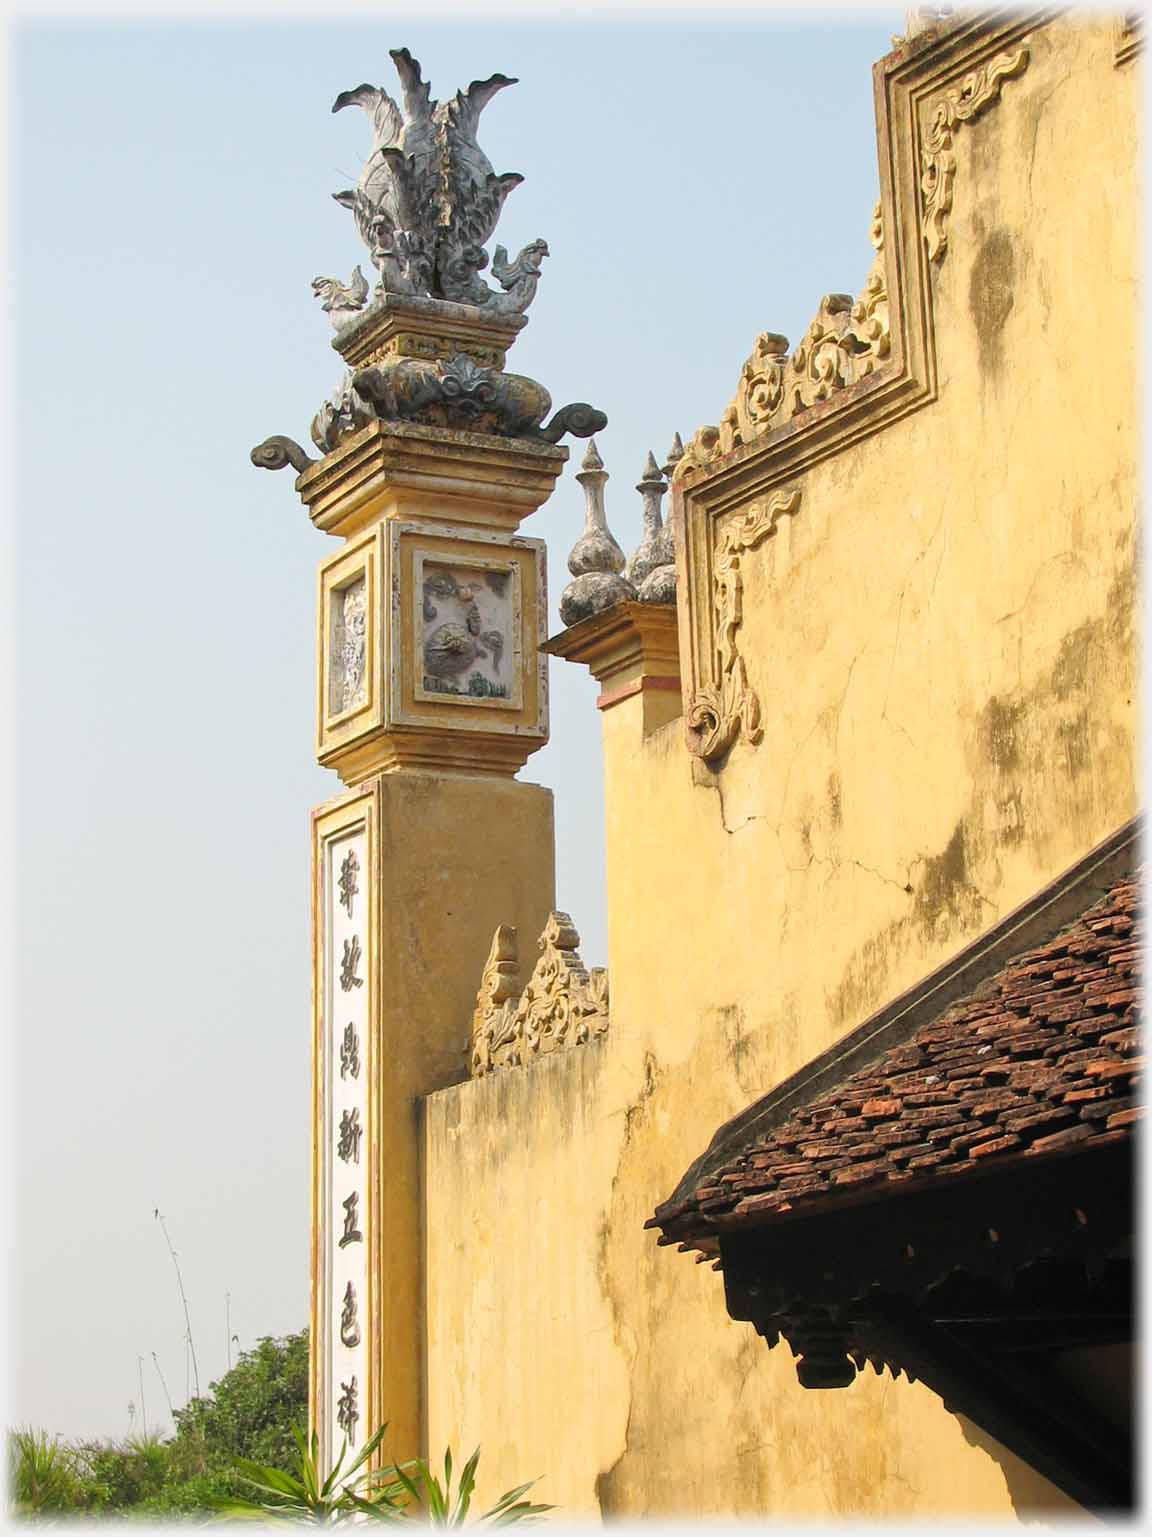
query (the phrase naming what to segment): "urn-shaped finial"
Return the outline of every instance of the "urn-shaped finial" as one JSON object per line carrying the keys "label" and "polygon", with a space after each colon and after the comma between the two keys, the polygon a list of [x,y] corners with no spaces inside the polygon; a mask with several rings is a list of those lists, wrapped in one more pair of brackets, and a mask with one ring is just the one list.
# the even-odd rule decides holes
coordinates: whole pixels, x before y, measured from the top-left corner
{"label": "urn-shaped finial", "polygon": [[643,533],[640,543],[625,568],[625,575],[637,590],[638,598],[648,602],[675,602],[675,552],[670,530],[663,526],[661,505],[667,484],[650,450],[637,488],[643,499]]}
{"label": "urn-shaped finial", "polygon": [[584,527],[568,558],[568,567],[573,576],[578,577],[587,573],[620,573],[626,564],[623,552],[607,527],[603,488],[609,476],[605,470],[593,437],[582,460],[582,466],[576,477],[583,487],[586,501]]}
{"label": "urn-shaped finial", "polygon": [[604,486],[608,478],[595,442],[592,437],[576,478],[584,489],[586,505],[584,527],[568,558],[568,568],[575,579],[563,591],[560,602],[561,618],[567,626],[625,599],[637,596],[634,587],[620,575],[625,565],[625,554],[608,529],[604,501]]}

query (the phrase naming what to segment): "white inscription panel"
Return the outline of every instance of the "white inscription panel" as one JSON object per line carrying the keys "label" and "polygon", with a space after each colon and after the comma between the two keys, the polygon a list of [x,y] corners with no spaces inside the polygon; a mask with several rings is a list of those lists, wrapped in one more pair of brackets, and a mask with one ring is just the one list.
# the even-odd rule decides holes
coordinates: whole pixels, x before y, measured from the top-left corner
{"label": "white inscription panel", "polygon": [[321,1230],[325,1272],[323,1366],[323,1449],[326,1469],[332,1467],[347,1439],[346,1467],[372,1430],[366,1419],[368,1400],[366,1326],[368,1301],[368,1081],[367,870],[366,830],[363,824],[331,838],[324,846],[324,987],[323,1080],[325,1088],[321,1134],[324,1175],[325,1219]]}

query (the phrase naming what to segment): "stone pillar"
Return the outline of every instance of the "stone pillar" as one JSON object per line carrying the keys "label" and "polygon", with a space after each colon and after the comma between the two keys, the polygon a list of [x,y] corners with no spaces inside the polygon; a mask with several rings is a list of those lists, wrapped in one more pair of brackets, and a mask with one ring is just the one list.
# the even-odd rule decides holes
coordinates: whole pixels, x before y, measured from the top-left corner
{"label": "stone pillar", "polygon": [[497,924],[539,935],[554,906],[554,836],[551,792],[512,778],[548,737],[544,544],[518,534],[519,523],[548,497],[569,452],[557,444],[564,432],[586,437],[606,425],[604,414],[579,401],[554,413],[544,385],[504,370],[507,351],[524,325],[549,247],[534,239],[512,261],[499,245],[490,263],[499,291],[479,277],[504,198],[523,178],[494,172],[475,137],[481,111],[512,80],[496,74],[439,104],[407,49],[394,49],[402,102],[367,84],[340,94],[332,110],[360,106],[370,118],[374,142],[356,187],[333,194],[351,213],[379,277],[373,290],[358,266],[347,284],[319,277],[311,285],[333,325],[346,374],[311,424],[318,462],[288,437],[271,437],[251,452],[257,466],[298,470],[296,487],[316,527],[341,542],[318,573],[317,754],[350,788],[313,815],[313,1206],[310,1419],[329,1469],[346,1441],[352,1456],[386,1419],[385,1458],[402,1460],[425,1451],[423,1217],[417,1107],[419,1097],[468,1075],[475,990]]}
{"label": "stone pillar", "polygon": [[[416,1111],[418,1097],[466,1076],[475,989],[496,924],[508,921],[530,935],[541,931],[555,902],[553,813],[551,792],[511,778],[548,736],[547,664],[539,649],[547,623],[544,544],[516,532],[520,521],[548,497],[568,451],[551,444],[416,422],[376,420],[352,434],[300,477],[296,486],[316,526],[342,542],[319,567],[316,752],[351,788],[313,813],[314,926],[312,1419],[330,1467],[347,1433],[354,1448],[387,1419],[389,1459],[424,1453],[422,1202]],[[436,345],[445,351],[476,343],[451,306],[387,304],[357,348],[416,347],[414,322],[439,309]]]}

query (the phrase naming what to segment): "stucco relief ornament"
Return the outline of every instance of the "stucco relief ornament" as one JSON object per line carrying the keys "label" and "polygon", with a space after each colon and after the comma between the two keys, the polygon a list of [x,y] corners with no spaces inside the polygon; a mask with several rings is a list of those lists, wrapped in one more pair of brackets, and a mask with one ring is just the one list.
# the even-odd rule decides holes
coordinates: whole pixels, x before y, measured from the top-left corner
{"label": "stucco relief ornament", "polygon": [[363,703],[367,696],[365,674],[366,652],[366,583],[361,579],[343,590],[342,601],[341,636],[339,656],[341,668],[341,688],[340,709],[347,710]]}
{"label": "stucco relief ornament", "polygon": [[946,93],[935,105],[921,152],[922,231],[929,257],[933,261],[941,261],[948,244],[947,219],[952,207],[956,160],[953,150],[954,135],[959,126],[974,119],[999,99],[1004,81],[1022,75],[1029,62],[1029,49],[1021,48],[1013,52],[999,54],[987,64],[966,74],[959,87]]}
{"label": "stucco relief ornament", "polygon": [[741,558],[774,534],[781,517],[795,515],[800,503],[800,490],[776,494],[764,503],[757,503],[725,525],[718,539],[713,558],[714,611],[716,628],[716,674],[713,682],[698,689],[686,712],[689,748],[708,761],[723,756],[740,738],[754,746],[763,738],[760,702],[748,681],[738,641],[743,615]]}
{"label": "stucco relief ornament", "polygon": [[825,295],[800,344],[790,354],[788,337],[778,333],[762,332],[742,370],[737,391],[722,415],[719,426],[701,427],[675,465],[676,476],[705,467],[738,445],[750,443],[791,422],[816,405],[828,401],[868,377],[890,356],[891,344],[881,205],[875,204],[869,235],[876,254],[859,297],[837,293]]}
{"label": "stucco relief ornament", "polygon": [[534,1057],[585,1042],[605,1032],[609,1025],[607,972],[596,967],[589,974],[579,958],[579,936],[568,913],[552,912],[537,945],[541,953],[527,985],[521,992],[516,928],[502,924],[496,931],[484,971],[474,1013],[470,1068],[473,1077],[483,1076],[496,1068],[522,1065]]}

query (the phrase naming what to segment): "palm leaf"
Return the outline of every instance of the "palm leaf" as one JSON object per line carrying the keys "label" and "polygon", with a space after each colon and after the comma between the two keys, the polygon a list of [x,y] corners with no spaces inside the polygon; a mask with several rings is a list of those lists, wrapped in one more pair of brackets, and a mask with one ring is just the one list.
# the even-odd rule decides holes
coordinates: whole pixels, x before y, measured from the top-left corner
{"label": "palm leaf", "polygon": [[538,1480],[531,1480],[501,1495],[497,1502],[485,1515],[482,1519],[487,1519],[500,1513],[508,1506],[520,1499]]}
{"label": "palm leaf", "polygon": [[499,1527],[521,1521],[532,1521],[554,1508],[551,1504],[535,1505],[523,1502],[511,1506],[493,1520],[491,1524],[495,1527]]}
{"label": "palm leaf", "polygon": [[454,1518],[454,1524],[463,1525],[469,1508],[475,1485],[475,1475],[480,1455],[480,1449],[478,1446],[466,1463],[461,1474]]}
{"label": "palm leaf", "polygon": [[266,1492],[298,1500],[304,1500],[306,1493],[304,1485],[291,1475],[274,1468],[255,1463],[246,1459],[237,1458],[234,1464],[235,1470],[246,1482]]}
{"label": "palm leaf", "polygon": [[379,1448],[388,1427],[386,1421],[364,1445],[360,1452],[350,1465],[345,1475],[345,1479],[349,1480]]}

